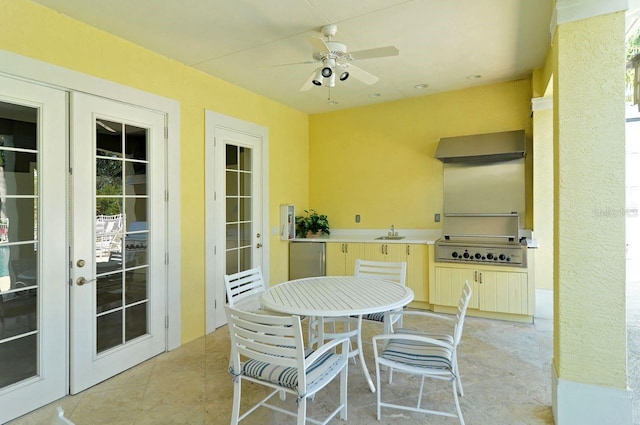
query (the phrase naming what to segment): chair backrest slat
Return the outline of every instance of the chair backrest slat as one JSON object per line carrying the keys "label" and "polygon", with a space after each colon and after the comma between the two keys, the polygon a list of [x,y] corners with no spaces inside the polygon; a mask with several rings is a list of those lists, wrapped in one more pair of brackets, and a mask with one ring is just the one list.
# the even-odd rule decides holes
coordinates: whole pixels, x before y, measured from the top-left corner
{"label": "chair backrest slat", "polygon": [[244,303],[251,303],[252,307],[259,308],[259,303],[256,298],[266,289],[260,267],[256,267],[248,270],[243,271],[233,274],[224,276],[225,286],[228,304],[233,307],[238,306]]}
{"label": "chair backrest slat", "polygon": [[454,345],[458,345],[461,340],[465,316],[469,305],[472,294],[472,289],[467,279],[463,287],[463,288],[460,300],[459,299],[457,318],[458,320],[456,324],[453,337],[454,337]]}
{"label": "chair backrest slat", "polygon": [[[304,369],[304,344],[299,316],[273,316],[234,309],[228,305],[225,306],[231,338],[231,354],[234,370],[240,367],[240,356],[268,363],[289,367],[298,367],[300,371]],[[305,378],[299,375],[299,382],[303,382]]]}
{"label": "chair backrest slat", "polygon": [[356,262],[354,275],[357,277],[364,277],[388,280],[402,285],[406,285],[406,278],[407,262],[389,262],[373,261],[357,259]]}

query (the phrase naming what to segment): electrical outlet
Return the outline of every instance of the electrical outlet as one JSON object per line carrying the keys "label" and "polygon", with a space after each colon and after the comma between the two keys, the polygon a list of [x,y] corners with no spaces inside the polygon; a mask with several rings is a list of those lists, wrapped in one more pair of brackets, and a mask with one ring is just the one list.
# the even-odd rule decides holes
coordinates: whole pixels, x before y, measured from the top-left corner
{"label": "electrical outlet", "polygon": [[434,217],[435,222],[440,222],[441,218],[441,215],[438,213],[436,213]]}
{"label": "electrical outlet", "polygon": [[272,235],[278,235],[279,231],[278,233],[278,227],[276,226],[275,225],[272,229]]}
{"label": "electrical outlet", "polygon": [[355,221],[356,223],[360,223],[361,217],[359,214],[356,214],[355,217]]}

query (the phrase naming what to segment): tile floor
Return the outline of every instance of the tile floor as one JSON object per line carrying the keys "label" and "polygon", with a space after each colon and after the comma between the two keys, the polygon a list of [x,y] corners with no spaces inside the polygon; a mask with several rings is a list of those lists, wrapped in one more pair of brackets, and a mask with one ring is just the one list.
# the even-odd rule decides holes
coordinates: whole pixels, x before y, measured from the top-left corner
{"label": "tile floor", "polygon": [[[229,334],[224,327],[176,350],[161,355],[75,396],[69,396],[14,421],[10,425],[43,424],[50,419],[56,406],[61,404],[69,418],[78,425],[209,424],[229,424],[232,395],[232,381],[228,372]],[[552,342],[550,326],[537,326],[468,318],[459,357],[466,393],[461,402],[467,424],[552,424],[549,383]],[[369,391],[359,365],[350,365],[348,424],[369,424],[375,422],[375,395]],[[329,390],[319,393],[308,409],[311,416],[322,416],[325,409],[334,408],[338,382],[333,382]],[[296,423],[292,418],[263,409],[250,416],[244,424],[277,424]],[[384,409],[382,424],[424,423],[424,415]],[[393,391],[382,394],[400,398],[412,397],[417,388],[416,380],[395,375]],[[447,383],[438,383],[431,385],[425,401],[453,406]],[[246,384],[244,398],[253,399],[264,393],[261,386]],[[456,419],[430,417],[429,424],[457,424]],[[365,351],[370,369],[374,369],[371,345],[365,345]],[[368,323],[365,328],[365,337],[374,334],[378,328]],[[296,401],[289,397],[286,404],[293,407]],[[330,423],[343,423],[338,418]]]}
{"label": "tile floor", "polygon": [[[57,405],[63,406],[68,417],[78,425],[123,425],[166,424],[213,425],[229,423],[232,398],[232,380],[227,372],[229,345],[228,329],[224,327],[175,350],[161,355],[75,396],[69,396],[13,421],[9,425],[48,424]],[[465,391],[461,404],[466,423],[470,425],[552,425],[550,381],[552,350],[552,327],[550,322],[538,321],[535,325],[521,324],[468,317],[466,323],[459,358]],[[359,365],[349,365],[349,385],[348,424],[356,424],[458,424],[457,420],[388,409],[383,409],[382,421],[376,422],[375,394],[369,392]],[[629,386],[634,389],[640,386],[640,283],[629,286]],[[383,395],[414,403],[418,380],[394,374],[394,385],[383,387]],[[320,417],[335,406],[338,393],[338,382],[333,382],[327,391],[320,392],[309,405],[309,416]],[[448,383],[430,383],[425,401],[436,408],[454,409]],[[261,408],[242,423],[248,424],[294,424],[295,419]],[[261,386],[246,384],[244,388],[243,401],[257,400],[264,392]],[[375,370],[371,345],[365,345],[365,353],[370,369]],[[366,338],[379,331],[375,325],[366,324],[364,332]],[[635,405],[634,416],[636,425],[640,425],[640,409]],[[295,401],[290,396],[284,404],[290,408],[295,408]],[[345,423],[334,418],[330,424]],[[417,326],[413,321],[406,326]]]}

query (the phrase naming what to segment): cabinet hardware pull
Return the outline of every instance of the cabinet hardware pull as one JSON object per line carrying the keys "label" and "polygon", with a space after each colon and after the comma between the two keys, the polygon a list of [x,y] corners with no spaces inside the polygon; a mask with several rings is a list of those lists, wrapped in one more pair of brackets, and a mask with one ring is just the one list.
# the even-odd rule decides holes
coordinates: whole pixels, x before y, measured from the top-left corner
{"label": "cabinet hardware pull", "polygon": [[479,275],[479,283],[482,284],[483,282],[482,276],[482,272],[480,272]]}
{"label": "cabinet hardware pull", "polygon": [[478,271],[474,271],[474,279],[477,283],[478,279]]}
{"label": "cabinet hardware pull", "polygon": [[407,255],[410,255],[410,247],[408,244],[406,248],[407,248]]}
{"label": "cabinet hardware pull", "polygon": [[345,253],[348,253],[348,243],[345,243]]}
{"label": "cabinet hardware pull", "polygon": [[385,245],[385,255],[388,255],[388,245]]}

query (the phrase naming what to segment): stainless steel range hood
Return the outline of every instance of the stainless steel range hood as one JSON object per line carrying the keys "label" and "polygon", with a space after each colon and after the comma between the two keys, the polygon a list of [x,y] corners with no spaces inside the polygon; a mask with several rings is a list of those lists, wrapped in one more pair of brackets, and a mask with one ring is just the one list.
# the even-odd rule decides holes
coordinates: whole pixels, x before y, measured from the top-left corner
{"label": "stainless steel range hood", "polygon": [[503,161],[524,157],[525,153],[525,135],[524,130],[512,131],[455,137],[441,138],[436,151],[435,158],[439,159],[444,162],[471,162],[476,161],[480,162]]}

